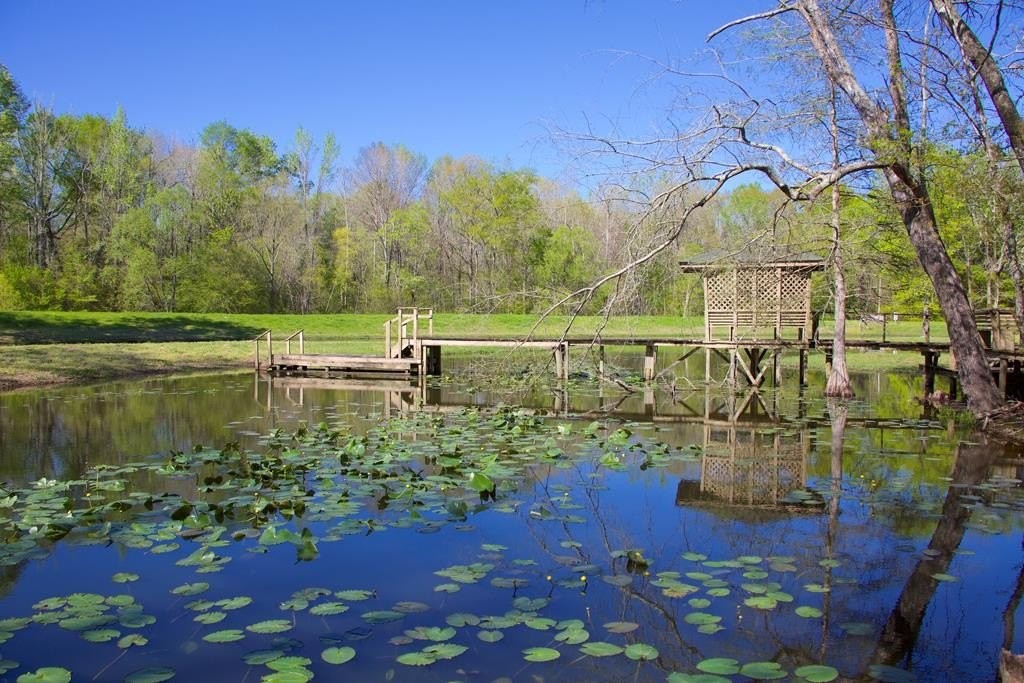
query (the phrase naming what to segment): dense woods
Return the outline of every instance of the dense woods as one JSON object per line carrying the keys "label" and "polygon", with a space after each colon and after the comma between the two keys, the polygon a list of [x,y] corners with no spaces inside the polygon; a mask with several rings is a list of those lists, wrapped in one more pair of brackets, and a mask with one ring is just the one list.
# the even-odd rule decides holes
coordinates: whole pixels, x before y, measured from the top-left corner
{"label": "dense woods", "polygon": [[[658,240],[676,216],[672,202],[650,211],[643,197],[656,195],[666,182],[653,175],[642,190],[596,185],[584,195],[526,169],[500,168],[476,158],[427,159],[400,144],[372,143],[352,153],[352,164],[345,167],[333,137],[315,141],[302,129],[284,150],[260,133],[213,121],[194,142],[182,142],[133,127],[128,114],[64,116],[26,100],[13,76],[4,69],[0,86],[0,309],[294,312],[378,311],[400,304],[432,305],[444,310],[538,311],[601,274],[630,261]],[[618,313],[699,313],[702,293],[693,278],[676,272],[675,261],[712,250],[724,253],[759,237],[794,251],[829,254],[829,206],[785,203],[782,193],[755,183],[728,188],[694,216],[672,248],[595,299],[587,308],[595,311],[606,305]],[[935,145],[929,149],[928,172],[944,238],[977,306],[1007,305],[1012,299],[1006,244],[994,206],[992,168],[984,150]],[[877,186],[843,193],[852,311],[920,310],[934,298],[891,204]],[[1001,188],[1019,192],[1019,174],[1002,166]],[[828,287],[820,287],[819,308],[828,303]]]}
{"label": "dense woods", "polygon": [[[399,143],[370,141],[359,150],[341,150],[331,135],[317,141],[300,128],[287,145],[224,121],[211,122],[195,140],[182,141],[131,125],[130,113],[61,115],[24,97],[15,75],[0,67],[0,309],[298,312],[381,311],[397,305],[431,305],[443,310],[542,311],[580,287],[641,257],[669,236],[671,246],[588,301],[586,312],[698,314],[702,292],[694,279],[675,268],[678,258],[727,253],[754,242],[759,248],[832,256],[841,242],[850,315],[881,310],[940,313],[933,283],[922,269],[880,161],[896,158],[929,197],[941,240],[975,308],[1013,305],[1014,273],[1020,274],[1015,231],[1021,220],[1021,174],[976,74],[942,26],[947,14],[901,12],[900,21],[923,25],[924,35],[900,45],[891,4],[883,2],[866,15],[821,9],[807,1],[754,17],[733,31],[736,56],[772,63],[760,78],[772,86],[772,101],[710,89],[716,120],[704,125],[706,157],[680,169],[670,154],[621,175],[590,175],[591,184],[568,186],[524,168],[503,168],[474,157],[429,159]],[[895,77],[900,89],[889,89],[901,120],[857,124],[856,96],[837,94],[844,74],[814,55],[814,33],[801,35],[818,20],[831,41]],[[827,117],[823,92],[830,81],[836,119],[836,164],[857,170],[839,176],[838,222],[817,175],[829,155],[819,133]],[[706,192],[724,155],[780,176],[741,173],[679,224],[686,207]],[[862,154],[862,144],[895,125],[906,126],[910,142],[871,142],[873,159]],[[801,165],[774,145],[803,136],[795,151],[814,161]],[[831,312],[831,286],[818,287],[817,309]],[[874,54],[855,36],[880,34]],[[795,184],[802,174],[815,183],[815,193]],[[812,23],[793,20],[797,6]],[[625,158],[649,159],[628,149]]]}

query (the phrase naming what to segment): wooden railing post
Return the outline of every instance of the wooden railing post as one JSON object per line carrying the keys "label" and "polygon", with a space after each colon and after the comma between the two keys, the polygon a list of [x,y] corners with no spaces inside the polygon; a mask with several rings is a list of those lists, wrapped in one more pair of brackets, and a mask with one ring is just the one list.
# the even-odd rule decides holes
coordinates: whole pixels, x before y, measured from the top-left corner
{"label": "wooden railing post", "polygon": [[389,320],[384,323],[385,337],[385,358],[391,358],[391,325],[393,321]]}

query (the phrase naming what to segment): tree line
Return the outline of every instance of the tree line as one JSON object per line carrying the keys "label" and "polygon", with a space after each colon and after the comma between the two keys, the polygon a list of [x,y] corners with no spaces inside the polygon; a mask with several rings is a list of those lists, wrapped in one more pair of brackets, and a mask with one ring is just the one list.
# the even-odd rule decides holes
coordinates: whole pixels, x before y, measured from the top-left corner
{"label": "tree line", "polygon": [[[134,128],[120,108],[113,116],[59,114],[26,100],[12,75],[0,66],[0,309],[280,312],[378,311],[415,304],[453,311],[539,312],[602,275],[633,261],[672,228],[686,194],[652,208],[650,199],[671,185],[671,179],[654,173],[628,188],[617,182],[594,187],[584,195],[526,169],[499,168],[480,159],[443,157],[432,162],[400,144],[373,143],[357,151],[350,166],[340,165],[341,151],[331,134],[317,141],[301,128],[285,151],[267,136],[220,121],[208,125],[193,144]],[[714,251],[725,254],[758,239],[803,252],[828,254],[827,217],[819,207],[792,204],[775,188],[750,183],[726,189],[694,215],[670,248],[588,302],[585,310],[635,314],[700,314],[703,293],[694,276],[678,273],[677,260]],[[991,174],[982,150],[930,149],[929,172],[945,238],[978,306],[1003,303],[1009,286],[1006,245],[991,209]],[[851,254],[851,310],[919,310],[934,297],[888,197],[871,187],[845,193],[843,215],[852,228],[844,239]],[[827,307],[830,290],[819,287],[818,307]]]}

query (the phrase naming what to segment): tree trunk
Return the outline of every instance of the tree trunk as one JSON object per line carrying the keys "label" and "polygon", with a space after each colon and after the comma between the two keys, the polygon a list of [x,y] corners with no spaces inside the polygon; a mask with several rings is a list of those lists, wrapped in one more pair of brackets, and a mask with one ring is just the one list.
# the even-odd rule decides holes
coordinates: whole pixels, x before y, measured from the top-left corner
{"label": "tree trunk", "polygon": [[962,17],[951,0],[932,0],[933,7],[961,49],[969,63],[981,78],[992,101],[1023,173],[1024,173],[1024,122],[1019,113],[1013,98],[1008,91],[1002,72],[989,50],[978,38]]}
{"label": "tree trunk", "polygon": [[[829,397],[851,398],[855,395],[850,382],[846,361],[846,316],[847,290],[845,278],[841,239],[840,188],[838,183],[833,183],[831,190],[831,213],[830,220],[833,233],[833,256],[835,325],[832,352],[832,366],[825,390],[825,395]],[[839,134],[836,107],[836,93],[834,85],[831,89],[831,114],[830,129],[832,134],[833,156],[833,165],[839,167]]]}
{"label": "tree trunk", "polygon": [[[911,150],[898,125],[909,120],[901,88],[893,84],[890,89],[891,103],[896,110],[892,115],[875,101],[855,76],[830,25],[828,16],[820,7],[818,0],[799,0],[796,7],[808,26],[810,39],[831,82],[846,94],[865,126],[870,139],[869,145],[877,151],[882,149],[891,161],[883,173],[908,235],[922,265],[931,280],[946,319],[949,332],[951,351],[956,357],[959,377],[970,409],[978,416],[1002,406],[1003,399],[992,377],[971,307],[961,280],[939,235],[932,205],[922,180],[914,178],[910,170]],[[899,61],[895,57],[899,49],[897,37],[891,27],[891,0],[881,0],[890,57],[890,79],[902,80]]]}
{"label": "tree trunk", "polygon": [[958,376],[971,411],[978,415],[991,412],[1003,404],[1003,398],[993,379],[982,340],[978,332],[974,314],[962,282],[953,265],[938,232],[932,206],[924,188],[908,176],[906,168],[894,164],[884,172],[897,207],[920,262],[931,280],[944,315],[950,340],[950,348],[956,359]]}

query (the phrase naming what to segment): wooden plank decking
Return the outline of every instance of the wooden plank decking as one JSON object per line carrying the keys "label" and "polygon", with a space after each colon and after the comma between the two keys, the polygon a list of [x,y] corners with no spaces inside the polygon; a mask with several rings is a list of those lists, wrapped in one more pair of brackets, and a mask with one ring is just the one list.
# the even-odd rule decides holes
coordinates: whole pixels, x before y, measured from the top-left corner
{"label": "wooden plank decking", "polygon": [[417,374],[420,363],[418,358],[388,358],[372,356],[358,356],[315,354],[272,354],[269,368],[271,372],[304,372],[312,370],[343,372],[390,373],[399,374]]}

